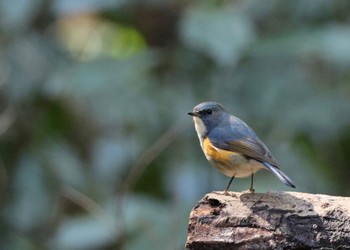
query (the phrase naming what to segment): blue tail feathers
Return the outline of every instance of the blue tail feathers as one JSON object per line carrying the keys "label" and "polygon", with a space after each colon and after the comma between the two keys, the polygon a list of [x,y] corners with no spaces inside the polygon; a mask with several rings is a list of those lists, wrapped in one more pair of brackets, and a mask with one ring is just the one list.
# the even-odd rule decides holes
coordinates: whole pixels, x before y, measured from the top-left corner
{"label": "blue tail feathers", "polygon": [[293,188],[295,188],[295,186],[288,176],[287,176],[278,168],[266,162],[262,162],[265,166],[277,176],[284,184]]}

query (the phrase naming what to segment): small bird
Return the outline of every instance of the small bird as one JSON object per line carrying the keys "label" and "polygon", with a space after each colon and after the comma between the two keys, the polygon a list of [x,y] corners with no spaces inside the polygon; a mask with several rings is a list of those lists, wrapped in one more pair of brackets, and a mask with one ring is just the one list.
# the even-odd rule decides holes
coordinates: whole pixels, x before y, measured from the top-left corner
{"label": "small bird", "polygon": [[194,123],[201,147],[208,161],[222,173],[231,178],[223,194],[228,195],[229,188],[232,182],[235,177],[241,178],[251,175],[251,183],[249,191],[254,193],[253,184],[254,173],[261,169],[266,169],[272,172],[286,185],[295,188],[293,182],[280,169],[278,163],[264,143],[260,140],[252,129],[243,121],[227,112],[221,104],[209,101],[201,103],[194,107],[193,111],[187,114],[193,116]]}

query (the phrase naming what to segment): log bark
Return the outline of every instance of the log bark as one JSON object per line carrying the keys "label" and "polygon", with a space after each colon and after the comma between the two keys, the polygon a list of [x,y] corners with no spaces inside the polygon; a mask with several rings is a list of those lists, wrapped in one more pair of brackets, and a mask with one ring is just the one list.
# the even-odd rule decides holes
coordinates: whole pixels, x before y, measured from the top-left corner
{"label": "log bark", "polygon": [[191,211],[188,228],[188,235],[185,249],[313,249],[350,249],[350,198],[315,194],[292,192],[242,193],[231,192],[228,197],[220,193],[213,192],[204,196]]}

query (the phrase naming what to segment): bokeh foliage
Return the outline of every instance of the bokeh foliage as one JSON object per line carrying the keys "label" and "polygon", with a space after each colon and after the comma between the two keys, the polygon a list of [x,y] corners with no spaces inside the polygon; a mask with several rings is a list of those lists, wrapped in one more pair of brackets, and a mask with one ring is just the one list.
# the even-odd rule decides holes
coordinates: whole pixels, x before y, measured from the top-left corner
{"label": "bokeh foliage", "polygon": [[[348,184],[350,173],[350,62],[350,1],[286,1],[275,0],[225,1],[161,1],[93,0],[89,1],[45,0],[11,1],[1,0],[0,5],[0,135],[1,249],[182,249],[187,231],[187,222],[190,209],[206,192],[224,189],[228,179],[210,166],[203,156],[190,118],[185,114],[196,104],[205,100],[215,100],[222,103],[230,111],[250,124],[267,144],[285,171],[296,183],[297,191],[350,196]],[[256,178],[255,189],[261,192],[272,190],[290,190],[269,173],[261,171]],[[235,190],[246,190],[250,180],[237,180],[231,187]]]}

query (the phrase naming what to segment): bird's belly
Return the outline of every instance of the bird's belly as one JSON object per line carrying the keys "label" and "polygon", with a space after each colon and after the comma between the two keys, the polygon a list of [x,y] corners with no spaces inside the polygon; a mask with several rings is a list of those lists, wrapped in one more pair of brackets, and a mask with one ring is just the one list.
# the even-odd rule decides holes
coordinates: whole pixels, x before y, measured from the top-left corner
{"label": "bird's belly", "polygon": [[208,138],[203,139],[203,151],[205,155],[209,162],[221,172],[226,175],[230,177],[234,176],[239,178],[240,177],[245,177],[250,175],[255,172],[261,168],[263,168],[262,164],[254,160],[248,159],[243,155],[239,153],[234,152],[220,149],[212,145],[212,144]]}

